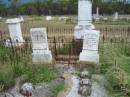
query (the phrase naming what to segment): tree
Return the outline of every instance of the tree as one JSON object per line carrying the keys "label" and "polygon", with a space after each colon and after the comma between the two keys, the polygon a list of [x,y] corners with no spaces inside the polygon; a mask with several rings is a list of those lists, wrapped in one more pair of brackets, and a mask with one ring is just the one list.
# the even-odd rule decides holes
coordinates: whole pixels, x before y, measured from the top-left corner
{"label": "tree", "polygon": [[10,10],[14,13],[13,14],[17,15],[21,14],[19,13],[19,9],[21,5],[21,4],[20,0],[11,0],[11,6],[12,10]]}
{"label": "tree", "polygon": [[0,14],[1,16],[5,16],[7,14],[6,9],[6,5],[2,2],[4,1],[0,0]]}

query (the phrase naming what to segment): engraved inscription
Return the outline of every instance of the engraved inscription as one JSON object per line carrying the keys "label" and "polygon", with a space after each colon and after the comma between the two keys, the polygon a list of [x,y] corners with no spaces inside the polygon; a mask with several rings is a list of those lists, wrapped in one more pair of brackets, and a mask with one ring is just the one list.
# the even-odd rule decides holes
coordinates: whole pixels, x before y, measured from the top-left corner
{"label": "engraved inscription", "polygon": [[99,35],[94,33],[88,32],[90,33],[86,33],[84,36],[84,43],[83,48],[87,50],[98,50],[99,36]]}

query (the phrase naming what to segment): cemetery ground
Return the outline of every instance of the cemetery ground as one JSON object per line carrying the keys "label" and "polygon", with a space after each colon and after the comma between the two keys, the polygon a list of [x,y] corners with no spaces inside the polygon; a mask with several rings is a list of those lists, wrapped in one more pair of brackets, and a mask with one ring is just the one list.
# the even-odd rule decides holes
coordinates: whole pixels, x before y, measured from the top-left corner
{"label": "cemetery ground", "polygon": [[[33,64],[32,63],[31,55],[32,51],[30,39],[30,28],[37,27],[47,27],[48,29],[48,36],[49,46],[55,56],[57,54],[56,58],[60,56],[65,55],[63,58],[67,57],[67,55],[71,56],[69,58],[75,57],[79,56],[76,54],[72,54],[74,53],[73,49],[76,47],[73,47],[73,37],[74,30],[73,30],[75,25],[74,22],[59,21],[57,17],[56,20],[52,21],[45,21],[45,19],[41,17],[37,17],[29,18],[27,17],[22,25],[22,31],[23,35],[26,40],[25,46],[22,48],[14,48],[16,47],[6,48],[4,45],[2,41],[1,41],[0,48],[0,92],[4,92],[13,87],[19,79],[24,79],[20,81],[20,85],[25,82],[27,81],[32,83],[36,85],[42,84],[43,85],[47,84],[49,88],[49,92],[51,96],[53,95],[57,96],[59,92],[63,90],[65,88],[64,83],[64,81],[61,76],[62,76],[63,68],[60,68],[56,66],[56,62],[50,65],[50,64],[35,65]],[[122,21],[118,21],[117,24],[115,21],[113,24],[110,22],[100,22],[96,23],[96,29],[99,29],[101,32],[100,43],[99,47],[100,55],[100,60],[99,69],[98,73],[105,75],[106,79],[108,80],[108,84],[106,88],[109,90],[110,97],[130,97],[130,43],[130,28],[128,27],[129,23],[130,22],[127,22],[122,25]],[[0,22],[0,34],[1,40],[3,40],[10,36],[6,33],[8,32],[7,25],[3,23],[5,22]],[[94,74],[95,70],[93,70]]]}

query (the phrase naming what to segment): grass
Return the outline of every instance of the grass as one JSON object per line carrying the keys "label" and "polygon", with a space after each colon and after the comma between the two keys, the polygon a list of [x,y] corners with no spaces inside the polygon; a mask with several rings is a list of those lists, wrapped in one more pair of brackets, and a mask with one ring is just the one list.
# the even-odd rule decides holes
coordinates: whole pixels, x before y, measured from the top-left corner
{"label": "grass", "polygon": [[56,97],[60,91],[62,91],[64,88],[64,83],[60,83],[56,85],[54,85],[51,89],[51,90],[54,95],[54,97]]}
{"label": "grass", "polygon": [[7,90],[9,88],[13,86],[14,86],[15,82],[14,78],[14,74],[12,70],[8,69],[9,70],[6,69],[3,71],[0,70],[0,86],[2,86],[0,90],[1,91]]}
{"label": "grass", "polygon": [[[101,50],[103,45],[103,51],[100,51],[100,67],[101,73],[105,74],[110,84],[109,86],[110,94],[114,96],[111,97],[117,97],[118,94],[118,97],[127,97],[124,90],[122,90],[123,86],[125,89],[128,89],[127,85],[129,85],[130,81],[130,70],[129,72],[130,68],[130,57],[128,53],[129,53],[124,46],[123,48],[121,47],[115,47],[108,43],[108,44],[101,45],[100,48],[101,46],[100,50]],[[130,94],[130,92],[127,93]]]}
{"label": "grass", "polygon": [[72,49],[72,44],[68,43],[70,44],[65,44],[61,47],[58,47],[56,50],[57,54],[65,55],[69,55],[70,51],[71,47]]}
{"label": "grass", "polygon": [[[54,70],[51,68],[44,65],[39,67],[32,65],[31,60],[31,50],[29,49],[28,48],[26,53],[25,51],[21,57],[21,52],[15,52],[18,50],[14,48],[14,50],[7,48],[1,45],[0,48],[0,88],[2,85],[2,87],[4,86],[5,87],[0,89],[1,91],[6,90],[14,85],[15,82],[14,79],[20,76],[25,74],[28,76],[28,80],[35,84],[42,82],[47,82],[56,78],[56,74]],[[114,86],[118,86],[118,85],[123,84],[125,85],[130,83],[130,48],[120,48],[116,47],[116,48],[112,46],[108,43],[109,44],[105,44],[99,43],[101,44],[100,49],[100,67],[101,73],[105,74],[112,86],[111,89],[111,95],[114,95],[114,97],[124,97],[124,91],[121,90],[120,87],[117,88],[118,93],[114,91]],[[51,21],[45,21],[45,18],[41,17],[37,17],[35,16],[30,18],[33,20],[25,20],[27,21],[23,24],[21,24],[22,26],[22,32],[24,37],[29,36],[30,38],[30,28],[37,27],[49,27],[48,36],[51,36],[52,33],[57,35],[62,34],[62,31],[57,33],[58,32],[56,32],[50,30],[54,28],[57,29],[57,28],[64,29],[73,29],[75,25],[76,24],[66,24],[65,21],[55,21],[57,20]],[[104,23],[106,22],[96,23],[96,28],[98,29],[112,28],[116,30],[107,31],[111,33],[111,36],[114,36],[114,34],[122,34],[122,30],[115,31],[119,28],[121,29],[125,29],[128,28],[129,23],[128,22],[126,23],[122,21],[119,21],[115,22],[110,22]],[[66,45],[60,48],[57,48],[57,52],[60,54],[68,54],[70,46],[68,45]],[[60,85],[57,85],[52,88],[54,94],[57,95],[58,92],[63,89],[63,84],[58,84]],[[7,32],[7,24],[4,23],[5,21],[4,22],[0,22],[0,30]],[[125,76],[123,79],[122,75],[126,75]],[[120,79],[124,80],[125,81],[120,81]],[[73,35],[73,30],[71,32]],[[117,33],[114,32],[119,32]],[[64,32],[63,35],[64,37]],[[116,69],[115,67],[116,65]]]}
{"label": "grass", "polygon": [[56,73],[53,69],[48,67],[49,66],[44,66],[43,68],[43,66],[39,68],[35,68],[32,72],[32,70],[28,71],[28,74],[27,72],[29,80],[34,84],[40,83],[43,82],[48,82],[56,78]]}
{"label": "grass", "polygon": [[25,50],[27,51],[22,52],[21,50],[13,48],[15,52],[12,51],[12,48],[7,48],[1,45],[0,48],[0,55],[1,53],[0,58],[0,87],[1,87],[0,91],[5,91],[9,89],[11,87],[15,85],[15,79],[23,75],[26,75],[28,81],[34,83],[32,84],[36,84],[44,82],[48,82],[56,78],[57,74],[56,76],[56,71],[48,64],[37,65],[37,66],[32,64],[31,53],[30,49]]}

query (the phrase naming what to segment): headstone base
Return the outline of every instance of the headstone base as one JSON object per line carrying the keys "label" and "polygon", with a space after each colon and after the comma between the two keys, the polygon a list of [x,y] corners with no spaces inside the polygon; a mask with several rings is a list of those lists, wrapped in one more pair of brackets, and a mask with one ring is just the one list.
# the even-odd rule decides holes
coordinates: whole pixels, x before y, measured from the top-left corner
{"label": "headstone base", "polygon": [[90,30],[95,29],[95,26],[93,24],[90,24],[86,25],[79,25],[75,26],[74,31],[74,35],[75,39],[83,39],[84,38],[84,34],[85,30]]}
{"label": "headstone base", "polygon": [[98,51],[93,51],[83,50],[80,54],[79,61],[83,62],[81,61],[91,63],[99,64],[99,56]]}
{"label": "headstone base", "polygon": [[34,52],[32,54],[32,60],[33,64],[46,64],[44,63],[51,64],[52,62],[52,55],[51,51],[47,50],[43,50],[45,51],[42,51],[42,53]]}

